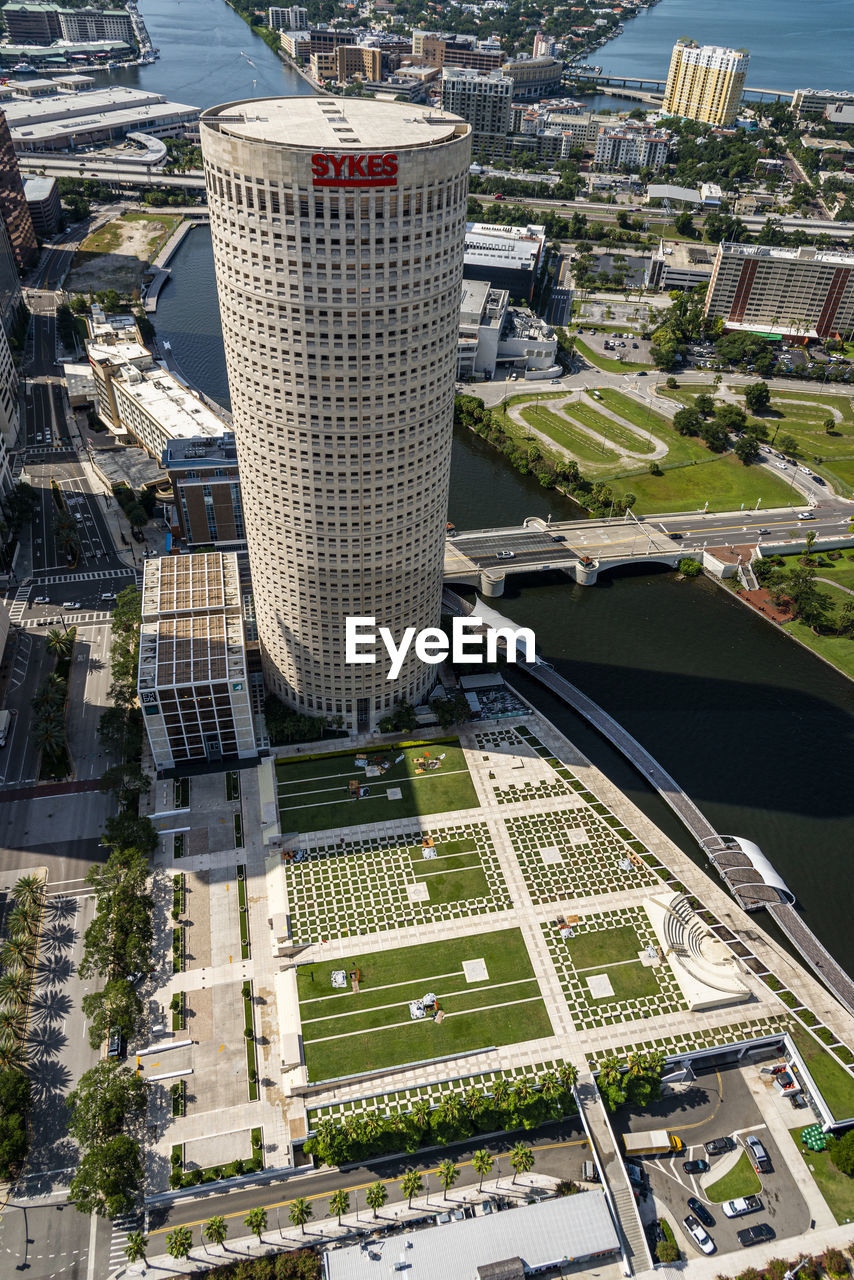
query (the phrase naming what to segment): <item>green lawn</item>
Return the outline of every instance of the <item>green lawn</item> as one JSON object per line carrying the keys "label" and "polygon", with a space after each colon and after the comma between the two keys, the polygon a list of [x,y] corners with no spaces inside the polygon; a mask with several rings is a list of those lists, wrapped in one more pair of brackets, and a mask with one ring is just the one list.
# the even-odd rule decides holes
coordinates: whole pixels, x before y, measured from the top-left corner
{"label": "green lawn", "polygon": [[654,367],[650,364],[616,360],[596,352],[584,342],[581,338],[576,336],[574,342],[576,351],[591,364],[595,367],[603,371],[615,373],[625,372],[623,373],[635,372],[642,369],[647,370]]}
{"label": "green lawn", "polygon": [[[811,558],[815,563],[816,571],[819,577],[830,579],[842,586],[854,591],[854,550],[841,551],[841,558],[837,560],[829,559],[827,553],[818,553],[814,552]],[[799,564],[802,557],[801,553],[783,556],[787,569]],[[803,531],[799,530],[802,536]]]}
{"label": "green lawn", "polygon": [[[479,802],[458,739],[453,739],[403,746],[391,744],[382,750],[369,752],[369,759],[388,759],[392,766],[378,778],[366,778],[364,770],[355,768],[356,749],[308,759],[278,760],[276,766],[280,815],[283,831],[311,832],[427,814],[478,807]],[[445,754],[440,769],[417,774],[415,760],[427,753],[432,758]],[[357,800],[350,798],[348,783],[356,779],[369,788],[369,796]],[[400,788],[401,799],[389,800],[388,788]],[[393,763],[401,754],[405,758],[399,763]]]}
{"label": "green lawn", "polygon": [[648,437],[638,434],[627,426],[597,412],[584,401],[577,401],[567,406],[564,410],[570,417],[609,439],[617,445],[634,452],[648,454],[654,452],[655,446]]}
{"label": "green lawn", "polygon": [[[496,1045],[550,1036],[552,1030],[520,929],[511,929],[299,967],[298,990],[308,1077],[314,1081]],[[440,1025],[429,1018],[411,1020],[407,1003],[433,991],[446,1016]],[[354,969],[360,969],[360,993],[348,989],[332,994],[331,973],[334,968]],[[489,977],[468,983],[462,969],[464,960],[484,959]]]}
{"label": "green lawn", "polygon": [[605,971],[613,989],[613,995],[594,997],[588,988],[587,999],[594,1001],[621,1001],[632,1000],[655,995],[661,991],[654,969],[638,962],[613,965]]}
{"label": "green lawn", "polygon": [[671,421],[651,408],[612,388],[600,388],[599,392],[606,407],[643,431],[651,431],[655,437],[667,446],[668,452],[662,463],[667,464],[691,461],[706,461],[710,458],[709,450],[700,441],[688,436],[682,436],[674,430]]}
{"label": "green lawn", "polygon": [[827,1151],[815,1152],[803,1147],[800,1140],[802,1126],[789,1131],[801,1154],[805,1164],[839,1225],[854,1221],[854,1180],[841,1172],[834,1166]]}
{"label": "green lawn", "polygon": [[791,505],[791,487],[772,473],[756,467],[745,467],[733,454],[707,455],[705,461],[692,465],[664,470],[662,476],[653,476],[646,472],[623,474],[611,483],[617,493],[623,488],[636,494],[637,501],[632,510],[637,514],[700,510],[708,500],[710,511],[738,510],[741,505],[754,506],[760,497],[763,509]]}
{"label": "green lawn", "polygon": [[424,863],[424,870],[415,869],[415,880],[427,884],[430,903],[444,903],[469,900],[480,897],[487,897],[490,891],[485,873],[480,863],[479,857],[475,854],[472,862],[467,864],[457,859],[438,859]]}
{"label": "green lawn", "polygon": [[747,1153],[743,1152],[730,1172],[713,1184],[704,1187],[704,1193],[711,1202],[720,1203],[733,1199],[761,1192],[761,1183],[749,1160]]}
{"label": "green lawn", "polygon": [[607,466],[616,467],[622,460],[619,455],[576,426],[567,419],[547,409],[535,405],[521,410],[521,415],[525,422],[536,430],[541,432],[570,453],[583,465],[593,465],[600,469]]}
{"label": "green lawn", "polygon": [[790,1033],[795,1044],[804,1059],[805,1064],[830,1111],[837,1120],[848,1120],[854,1117],[854,1078],[826,1052],[808,1032],[793,1025]]}
{"label": "green lawn", "polygon": [[569,940],[567,945],[572,963],[576,970],[591,969],[628,960],[636,960],[642,948],[636,932],[631,926],[622,926],[611,929],[601,929],[583,933]]}

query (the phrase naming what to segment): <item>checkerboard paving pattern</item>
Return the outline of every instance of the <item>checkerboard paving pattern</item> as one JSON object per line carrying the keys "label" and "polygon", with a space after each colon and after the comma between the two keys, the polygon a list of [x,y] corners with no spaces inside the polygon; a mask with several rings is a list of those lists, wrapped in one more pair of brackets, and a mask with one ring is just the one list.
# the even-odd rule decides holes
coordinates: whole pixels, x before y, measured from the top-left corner
{"label": "checkerboard paving pattern", "polygon": [[[283,864],[294,942],[302,944],[439,921],[455,920],[509,909],[513,904],[485,823],[463,823],[427,833],[421,828],[405,830],[389,838],[346,839],[334,844],[305,841],[303,860]],[[442,901],[414,900],[409,889],[422,884],[429,891],[433,867],[448,876],[452,886],[455,873],[459,875],[462,894],[468,871],[482,872],[486,887],[485,895]],[[432,835],[438,860],[425,859],[420,837]],[[425,891],[416,889],[416,898]]]}
{"label": "checkerboard paving pattern", "polygon": [[512,727],[502,727],[496,729],[484,731],[476,731],[474,735],[475,743],[478,750],[487,751],[499,751],[506,747],[520,747],[521,734]]}
{"label": "checkerboard paving pattern", "polygon": [[[539,904],[660,885],[659,876],[637,856],[637,852],[622,835],[588,805],[570,811],[512,817],[506,820],[507,830],[533,902]],[[564,856],[559,862],[545,862],[541,850],[558,848]]]}
{"label": "checkerboard paving pattern", "polygon": [[[573,965],[569,946],[554,923],[546,922],[540,926],[569,1008],[574,1025],[579,1030],[616,1024],[639,1017],[672,1013],[688,1009],[669,964],[661,964],[646,972],[653,975],[658,989],[654,994],[624,999],[613,998],[595,999],[587,980],[595,970],[578,972]],[[630,926],[637,934],[640,952],[648,946],[657,947],[658,941],[650,920],[642,906],[586,913],[574,928],[575,936],[594,931],[615,929]],[[604,965],[599,972],[609,973],[614,972]]]}
{"label": "checkerboard paving pattern", "polygon": [[791,1023],[784,1013],[710,1028],[686,1029],[683,1033],[658,1039],[633,1041],[616,1049],[605,1049],[586,1055],[588,1065],[592,1071],[597,1070],[606,1059],[615,1056],[619,1057],[635,1051],[642,1052],[657,1050],[669,1057],[696,1051],[756,1040],[766,1036],[780,1035]]}
{"label": "checkerboard paving pattern", "polygon": [[521,1066],[427,1083],[402,1090],[385,1092],[308,1109],[307,1115],[309,1132],[314,1131],[320,1121],[330,1118],[340,1122],[349,1116],[362,1117],[371,1114],[387,1115],[406,1114],[420,1101],[427,1101],[431,1107],[436,1107],[450,1092],[462,1096],[472,1087],[487,1091],[501,1079],[511,1085],[523,1078],[534,1080],[562,1065],[562,1061],[549,1060],[522,1067]]}

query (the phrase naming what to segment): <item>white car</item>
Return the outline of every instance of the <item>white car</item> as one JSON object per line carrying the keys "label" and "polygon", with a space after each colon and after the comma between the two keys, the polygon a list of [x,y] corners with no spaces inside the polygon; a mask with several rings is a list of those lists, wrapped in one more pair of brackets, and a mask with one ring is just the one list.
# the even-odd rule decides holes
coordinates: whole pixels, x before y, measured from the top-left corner
{"label": "white car", "polygon": [[515,553],[510,550],[502,550],[497,552],[497,559],[507,559],[515,557]]}
{"label": "white car", "polygon": [[798,521],[807,521],[815,519],[815,515],[811,512],[800,512],[797,517]]}
{"label": "white car", "polygon": [[82,607],[80,602],[64,602],[61,607],[66,610],[77,610]]}
{"label": "white car", "polygon": [[38,596],[34,598],[34,604],[45,604],[49,603],[49,597],[45,596]]}
{"label": "white car", "polygon": [[684,1225],[688,1233],[699,1248],[706,1254],[713,1254],[716,1250],[715,1243],[702,1226],[697,1218],[692,1215],[688,1215],[684,1220]]}
{"label": "white car", "polygon": [[756,1195],[750,1195],[725,1202],[720,1206],[725,1216],[732,1218],[760,1211],[763,1206],[760,1198]]}

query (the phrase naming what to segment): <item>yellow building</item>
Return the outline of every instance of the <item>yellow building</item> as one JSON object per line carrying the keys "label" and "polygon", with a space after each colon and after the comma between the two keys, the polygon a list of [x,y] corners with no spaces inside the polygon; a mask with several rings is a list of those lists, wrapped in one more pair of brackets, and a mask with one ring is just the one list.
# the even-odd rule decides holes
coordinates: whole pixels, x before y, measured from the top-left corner
{"label": "yellow building", "polygon": [[749,57],[749,52],[716,46],[700,46],[691,40],[681,40],[673,47],[663,104],[663,112],[719,126],[731,125],[735,120],[745,86]]}

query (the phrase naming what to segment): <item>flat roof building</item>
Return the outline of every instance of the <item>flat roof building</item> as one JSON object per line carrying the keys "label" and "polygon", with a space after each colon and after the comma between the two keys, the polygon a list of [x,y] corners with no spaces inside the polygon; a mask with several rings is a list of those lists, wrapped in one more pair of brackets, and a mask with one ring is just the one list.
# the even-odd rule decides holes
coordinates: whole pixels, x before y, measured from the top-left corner
{"label": "flat roof building", "polygon": [[471,130],[463,120],[409,104],[305,95],[230,103],[202,113],[201,132],[214,253],[258,631],[268,686],[290,706],[303,713],[340,715],[349,730],[371,730],[401,699],[418,706],[434,684],[434,669],[411,654],[393,681],[383,664],[345,663],[345,626],[350,617],[373,617],[395,635],[438,625],[440,616]]}
{"label": "flat roof building", "polygon": [[445,67],[442,73],[442,108],[456,114],[471,123],[473,136],[477,139],[481,135],[493,135],[505,136],[510,129],[511,105],[513,94],[513,83],[503,75],[500,70],[484,74],[469,68]]}
{"label": "flat roof building", "polygon": [[625,168],[637,172],[642,168],[660,169],[667,161],[672,135],[669,130],[660,129],[637,122],[627,121],[617,125],[603,125],[600,129],[596,140],[594,163],[608,169]]}
{"label": "flat roof building", "polygon": [[[562,1267],[570,1258],[574,1264],[615,1257],[620,1251],[620,1241],[602,1190],[590,1190],[571,1196],[546,1200],[504,1212],[398,1234],[384,1244],[386,1263],[378,1269],[396,1271],[390,1252],[405,1260],[407,1272],[421,1280],[468,1280],[506,1280]],[[376,1280],[378,1265],[370,1250],[357,1243],[324,1253],[324,1280]],[[448,1269],[453,1257],[453,1271]]]}
{"label": "flat roof building", "polygon": [[458,354],[458,376],[463,377],[493,376],[498,365],[523,373],[540,371],[544,374],[554,371],[557,342],[556,334],[547,324],[529,311],[511,307],[507,290],[492,287],[487,281],[464,280],[461,303]]}
{"label": "flat roof building", "polygon": [[791,107],[798,118],[807,117],[823,117],[828,110],[838,105],[854,105],[854,92],[843,90],[816,90],[807,88],[795,90]]}
{"label": "flat roof building", "polygon": [[226,432],[216,440],[205,436],[172,440],[164,450],[161,461],[171,483],[181,539],[189,546],[213,545],[221,549],[246,550],[246,541],[236,448],[233,432]]}
{"label": "flat roof building", "polygon": [[138,677],[138,696],[155,765],[159,771],[190,763],[254,757],[256,750],[242,618],[242,602],[236,554],[210,553],[148,559],[144,567]]}
{"label": "flat roof building", "polygon": [[665,113],[720,126],[732,125],[736,119],[746,81],[749,58],[748,51],[709,45],[700,46],[694,41],[684,39],[677,42],[672,52],[662,109]]}
{"label": "flat roof building", "polygon": [[818,250],[811,246],[789,248],[724,242],[719,245],[704,309],[707,316],[722,319],[726,329],[778,334],[800,340],[850,335],[854,326],[854,254]]}
{"label": "flat roof building", "polygon": [[644,287],[651,290],[679,289],[685,291],[708,283],[711,278],[713,262],[710,249],[703,246],[677,241],[661,240],[657,249],[648,262],[644,280]]}
{"label": "flat roof building", "polygon": [[63,150],[126,136],[130,132],[181,133],[198,121],[199,108],[169,101],[162,95],[124,86],[111,86],[103,89],[57,94],[51,96],[9,102],[4,108],[16,150]]}
{"label": "flat roof building", "polygon": [[57,180],[51,177],[28,176],[23,179],[25,196],[36,235],[42,239],[50,239],[56,233],[62,217]]}
{"label": "flat roof building", "polygon": [[545,241],[545,228],[541,225],[530,225],[523,227],[508,227],[496,224],[470,223],[466,226],[464,268],[464,275],[467,280],[486,280],[498,288],[507,290],[511,298],[531,301]]}
{"label": "flat roof building", "polygon": [[513,81],[513,96],[515,100],[534,100],[560,91],[561,87],[564,65],[562,61],[552,56],[544,56],[536,57],[520,56],[503,62],[501,69],[503,74]]}

